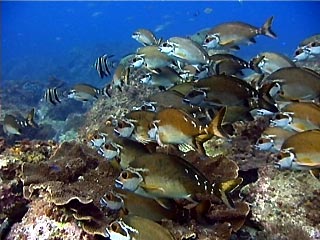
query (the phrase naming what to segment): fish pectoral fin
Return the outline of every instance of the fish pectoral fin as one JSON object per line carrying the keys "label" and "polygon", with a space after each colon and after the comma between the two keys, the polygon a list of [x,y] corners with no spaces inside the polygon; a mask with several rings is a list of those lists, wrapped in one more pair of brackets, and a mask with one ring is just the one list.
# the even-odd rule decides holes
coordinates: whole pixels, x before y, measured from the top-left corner
{"label": "fish pectoral fin", "polygon": [[308,130],[307,126],[305,124],[301,123],[294,123],[289,126],[292,128],[293,128],[293,130],[300,132],[302,132]]}
{"label": "fish pectoral fin", "polygon": [[159,73],[157,70],[149,68],[150,67],[146,67],[147,70],[153,73],[158,75]]}
{"label": "fish pectoral fin", "polygon": [[190,151],[194,151],[195,149],[195,147],[189,144],[183,143],[185,144],[180,144],[178,145],[178,149],[182,152],[186,153]]}
{"label": "fish pectoral fin", "polygon": [[172,209],[172,203],[170,203],[168,199],[158,198],[153,199],[162,207],[169,210]]}
{"label": "fish pectoral fin", "polygon": [[223,46],[233,45],[235,42],[234,40],[228,40],[222,41],[220,40],[219,44]]}
{"label": "fish pectoral fin", "polygon": [[140,187],[143,188],[144,191],[149,192],[159,192],[159,191],[163,193],[165,192],[163,188],[153,185],[151,185],[141,184]]}

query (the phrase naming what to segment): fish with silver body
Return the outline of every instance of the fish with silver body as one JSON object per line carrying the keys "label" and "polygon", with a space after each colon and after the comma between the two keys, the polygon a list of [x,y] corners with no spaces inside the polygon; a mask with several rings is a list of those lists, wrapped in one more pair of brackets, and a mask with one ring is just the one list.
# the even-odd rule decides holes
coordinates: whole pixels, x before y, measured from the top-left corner
{"label": "fish with silver body", "polygon": [[262,74],[270,74],[281,68],[288,67],[294,67],[296,66],[294,62],[284,55],[280,54],[281,53],[269,52],[262,52],[264,53],[259,53],[256,57],[252,58],[249,63],[251,68],[258,73]]}
{"label": "fish with silver body", "polygon": [[145,74],[144,74],[138,78],[140,82],[146,85],[150,85],[155,87],[159,87],[160,90],[165,90],[184,81],[176,71],[169,67],[165,67],[161,68],[155,69],[156,73],[149,72]]}
{"label": "fish with silver body", "polygon": [[84,102],[98,99],[99,96],[106,96],[110,97],[109,93],[108,92],[108,86],[104,88],[100,89],[88,84],[80,83],[81,84],[77,84],[70,89],[67,96],[68,98]]}
{"label": "fish with silver body", "polygon": [[313,42],[308,45],[301,47],[297,48],[294,54],[295,55],[293,61],[301,61],[310,59],[314,58],[318,56],[320,56],[320,41],[316,42]]}
{"label": "fish with silver body", "polygon": [[138,29],[132,34],[132,38],[136,40],[140,43],[144,45],[144,46],[148,46],[157,45],[161,42],[161,39],[157,39],[153,33],[150,30],[146,29]]}
{"label": "fish with silver body", "polygon": [[160,44],[159,49],[162,52],[175,59],[185,63],[192,64],[209,64],[210,62],[209,56],[208,54],[201,45],[188,38],[176,37],[171,37],[166,41]]}

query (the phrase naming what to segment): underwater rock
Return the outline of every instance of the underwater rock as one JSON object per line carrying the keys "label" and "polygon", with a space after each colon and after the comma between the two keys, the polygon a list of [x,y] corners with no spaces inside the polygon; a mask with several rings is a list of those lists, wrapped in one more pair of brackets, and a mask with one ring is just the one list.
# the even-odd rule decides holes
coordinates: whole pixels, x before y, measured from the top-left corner
{"label": "underwater rock", "polygon": [[320,182],[307,173],[303,172],[284,171],[280,172],[271,166],[264,166],[259,171],[259,179],[254,183],[247,186],[242,189],[242,194],[245,200],[251,204],[251,209],[252,213],[250,219],[255,225],[259,225],[263,231],[258,234],[268,235],[264,239],[310,239],[315,232],[319,229],[319,223],[315,222],[311,222],[309,217],[314,213],[319,214],[312,210],[315,209],[320,210],[317,204],[317,200],[313,203],[314,195],[320,187]]}

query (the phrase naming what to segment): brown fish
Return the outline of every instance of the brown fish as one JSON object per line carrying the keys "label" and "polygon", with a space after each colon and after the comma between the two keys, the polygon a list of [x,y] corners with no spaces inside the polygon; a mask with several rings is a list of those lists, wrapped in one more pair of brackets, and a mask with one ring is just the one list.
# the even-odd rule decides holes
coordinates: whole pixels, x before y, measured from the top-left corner
{"label": "brown fish", "polygon": [[181,199],[185,199],[191,202],[193,206],[198,204],[195,198],[197,193],[208,194],[216,194],[227,206],[232,207],[234,206],[233,202],[227,193],[239,185],[239,179],[233,179],[227,182],[211,184],[205,176],[200,171],[187,161],[177,156],[160,153],[153,153],[155,154],[145,155],[136,159],[134,162],[130,163],[130,167],[122,172],[116,180],[116,187],[123,189],[128,190],[140,195],[155,199],[160,198]]}
{"label": "brown fish", "polygon": [[246,23],[240,22],[234,22],[224,23],[216,26],[209,30],[205,39],[203,45],[209,48],[225,47],[230,48],[239,49],[238,45],[243,43],[247,44],[251,44],[256,42],[254,38],[258,35],[264,35],[272,38],[276,38],[276,34],[271,30],[272,23],[273,21],[273,17],[270,17],[264,24],[261,28],[258,28]]}
{"label": "brown fish", "polygon": [[276,100],[288,101],[289,100],[319,100],[320,94],[320,75],[316,72],[312,70],[307,68],[293,67],[285,67],[287,68],[282,68],[274,72],[262,81],[262,85],[267,84],[271,84],[272,87],[275,83],[280,85],[280,90],[275,97]]}
{"label": "brown fish", "polygon": [[277,168],[286,169],[309,170],[316,170],[312,173],[319,173],[320,163],[320,129],[317,130],[310,130],[298,133],[290,137],[284,142],[282,146],[281,151],[278,156],[279,161],[275,164]]}
{"label": "brown fish", "polygon": [[250,60],[250,65],[252,69],[259,73],[270,74],[281,68],[288,67],[294,67],[296,66],[294,62],[286,56],[279,53],[271,52],[264,52],[260,53],[255,57]]}
{"label": "brown fish", "polygon": [[222,137],[226,137],[226,132],[225,134],[221,127],[226,110],[225,108],[222,108],[208,126],[201,125],[199,121],[185,112],[179,109],[171,108],[166,108],[159,111],[156,115],[155,119],[153,123],[155,130],[155,136],[157,141],[159,145],[168,144],[175,144],[186,145],[190,146],[194,149],[197,149],[200,153],[204,153],[203,143],[208,140],[214,136]]}
{"label": "brown fish", "polygon": [[113,222],[106,228],[106,234],[109,240],[133,240],[137,239],[143,240],[147,240],[151,239],[156,240],[174,240],[174,238],[170,232],[159,224],[152,221],[148,219],[132,215],[128,215]]}

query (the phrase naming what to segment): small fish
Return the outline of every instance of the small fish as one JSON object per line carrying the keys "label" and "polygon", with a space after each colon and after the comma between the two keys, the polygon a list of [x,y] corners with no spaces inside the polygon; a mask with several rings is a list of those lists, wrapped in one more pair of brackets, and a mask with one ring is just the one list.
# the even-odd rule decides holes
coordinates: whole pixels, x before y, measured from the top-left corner
{"label": "small fish", "polygon": [[55,88],[50,88],[46,89],[44,96],[44,100],[47,102],[49,102],[54,105],[59,104],[57,103],[61,103],[61,98],[63,97],[63,93],[59,93],[57,87],[53,87]]}
{"label": "small fish", "polygon": [[155,69],[157,73],[147,73],[140,77],[139,80],[142,83],[146,85],[150,85],[152,86],[159,87],[160,90],[165,90],[173,86],[183,82],[183,80],[180,76],[176,71],[169,67],[162,67],[164,68]]}
{"label": "small fish", "polygon": [[207,51],[205,51],[201,45],[188,38],[176,37],[171,37],[170,39],[160,44],[159,48],[161,52],[165,53],[169,56],[186,63],[191,64],[209,64],[210,60]]}
{"label": "small fish", "polygon": [[250,67],[255,71],[258,73],[270,74],[281,68],[288,67],[294,67],[296,66],[294,62],[287,57],[279,53],[271,52],[264,52],[259,54],[255,57],[250,60]]}
{"label": "small fish", "polygon": [[[320,95],[320,75],[316,72],[312,70],[307,68],[295,67],[286,67],[278,70],[274,72],[265,78],[262,82],[262,86],[265,84],[278,83],[280,87],[280,90],[276,96],[274,96],[274,99],[282,101],[307,100],[315,100],[319,99]],[[303,79],[303,84],[301,84],[301,79]]]}
{"label": "small fish", "polygon": [[294,57],[293,61],[301,61],[313,58],[320,55],[320,41],[316,41],[318,42],[312,42],[306,46],[300,47],[295,50]]}
{"label": "small fish", "polygon": [[68,98],[76,100],[85,102],[87,101],[99,99],[97,98],[102,95],[107,95],[109,98],[108,88],[107,90],[108,87],[101,89],[99,89],[91,85],[87,84],[77,84],[69,91],[68,96]]}
{"label": "small fish", "polygon": [[161,39],[157,40],[155,36],[150,30],[146,29],[139,29],[132,34],[132,38],[136,40],[140,43],[144,45],[144,46],[148,46],[157,45],[161,42]]}
{"label": "small fish", "polygon": [[[278,162],[274,163],[276,167],[282,169],[310,170],[313,175],[318,174],[320,166],[320,130],[318,129],[316,130],[310,130],[295,134],[287,139],[283,144],[281,148],[281,152],[277,156]],[[319,175],[314,177],[319,178]]]}
{"label": "small fish", "polygon": [[212,76],[201,80],[197,82],[193,83],[194,88],[190,92],[185,95],[184,102],[197,106],[216,106],[220,107],[225,106],[248,106],[251,99],[257,97],[258,93],[252,86],[243,80],[232,76],[222,75],[218,75],[216,76]]}
{"label": "small fish", "polygon": [[37,127],[39,126],[35,123],[34,119],[35,113],[35,109],[33,108],[28,114],[26,118],[24,119],[20,119],[22,118],[18,117],[8,114],[5,115],[3,123],[3,128],[4,132],[8,135],[21,135],[23,130],[28,127],[38,128]]}
{"label": "small fish", "polygon": [[94,66],[97,71],[100,78],[107,77],[111,75],[111,70],[116,67],[116,62],[109,60],[115,55],[109,55],[105,54],[97,58],[94,64]]}
{"label": "small fish", "polygon": [[290,121],[286,127],[293,130],[294,131],[300,132],[308,130],[316,129],[320,129],[320,106],[317,104],[310,102],[294,102],[289,104],[288,104],[281,109],[281,111],[290,113],[292,120]]}
{"label": "small fish", "polygon": [[148,131],[153,133],[159,145],[170,144],[187,145],[196,150],[202,154],[205,154],[205,151],[203,147],[203,143],[208,140],[215,136],[225,138],[227,135],[221,127],[225,114],[227,108],[222,108],[209,125],[204,126],[195,118],[189,114],[179,109],[171,108],[166,108],[161,110],[157,113],[153,122],[154,131]]}
{"label": "small fish", "polygon": [[256,43],[254,38],[258,35],[264,35],[272,38],[276,38],[276,34],[271,30],[272,23],[273,21],[273,17],[270,17],[264,24],[261,28],[258,28],[243,22],[234,22],[224,23],[216,26],[209,30],[207,35],[204,41],[203,45],[208,48],[214,48],[223,47],[235,49],[239,49],[238,45],[244,43],[249,44]]}
{"label": "small fish", "polygon": [[[125,191],[118,189],[115,191],[110,191],[105,194],[100,200],[101,205],[113,210],[117,211],[121,210],[127,214],[134,215],[146,218],[155,221],[159,222],[163,219],[174,219],[176,216],[175,206],[175,202],[168,199],[162,199],[156,200],[138,195],[129,191]],[[143,206],[143,208],[140,207]]]}
{"label": "small fish", "polygon": [[211,184],[207,178],[196,168],[191,164],[185,160],[179,157],[162,153],[152,153],[154,154],[145,155],[138,158],[134,161],[130,163],[130,167],[122,171],[119,176],[115,181],[116,188],[124,189],[146,197],[155,199],[159,198],[182,199],[188,200],[195,207],[198,203],[195,198],[197,194],[215,194],[229,207],[234,207],[234,203],[228,195],[229,190],[235,188],[237,184],[233,184],[230,182],[238,182],[238,180],[232,180],[229,182]]}
{"label": "small fish", "polygon": [[150,137],[149,132],[151,128],[156,113],[151,111],[147,111],[137,110],[136,111],[132,111],[128,113],[123,121],[123,123],[118,124],[114,131],[120,136],[133,139],[134,140],[145,144],[154,141],[154,139]]}
{"label": "small fish", "polygon": [[214,69],[215,74],[217,75],[221,74],[230,75],[237,75],[237,74],[242,76],[243,74],[242,70],[244,69],[248,69],[250,67],[248,62],[242,59],[231,54],[215,54],[210,56],[210,60],[214,63],[212,65]]}
{"label": "small fish", "polygon": [[151,72],[158,73],[153,69],[157,69],[162,67],[171,66],[174,62],[171,58],[164,53],[160,52],[159,47],[157,46],[146,46],[138,49],[136,54],[134,58],[131,61],[130,67],[137,68],[144,68],[150,71]]}
{"label": "small fish", "polygon": [[281,148],[282,145],[286,139],[295,134],[296,134],[296,132],[291,130],[285,129],[281,127],[267,127],[269,128],[265,129],[261,136],[257,141],[255,145],[255,148],[259,150],[264,151],[279,152]]}
{"label": "small fish", "polygon": [[151,239],[156,240],[174,240],[174,238],[170,232],[159,224],[151,220],[144,218],[132,215],[128,215],[121,218],[110,223],[110,224],[106,229],[106,234],[109,240],[134,240],[136,239],[147,240]]}
{"label": "small fish", "polygon": [[129,166],[130,162],[134,161],[136,158],[146,154],[150,154],[152,146],[149,147],[149,145],[134,141],[127,138],[117,138],[116,141],[109,141],[105,143],[99,148],[98,153],[104,157],[109,161],[116,159],[117,163],[115,167],[119,169],[125,169]]}

